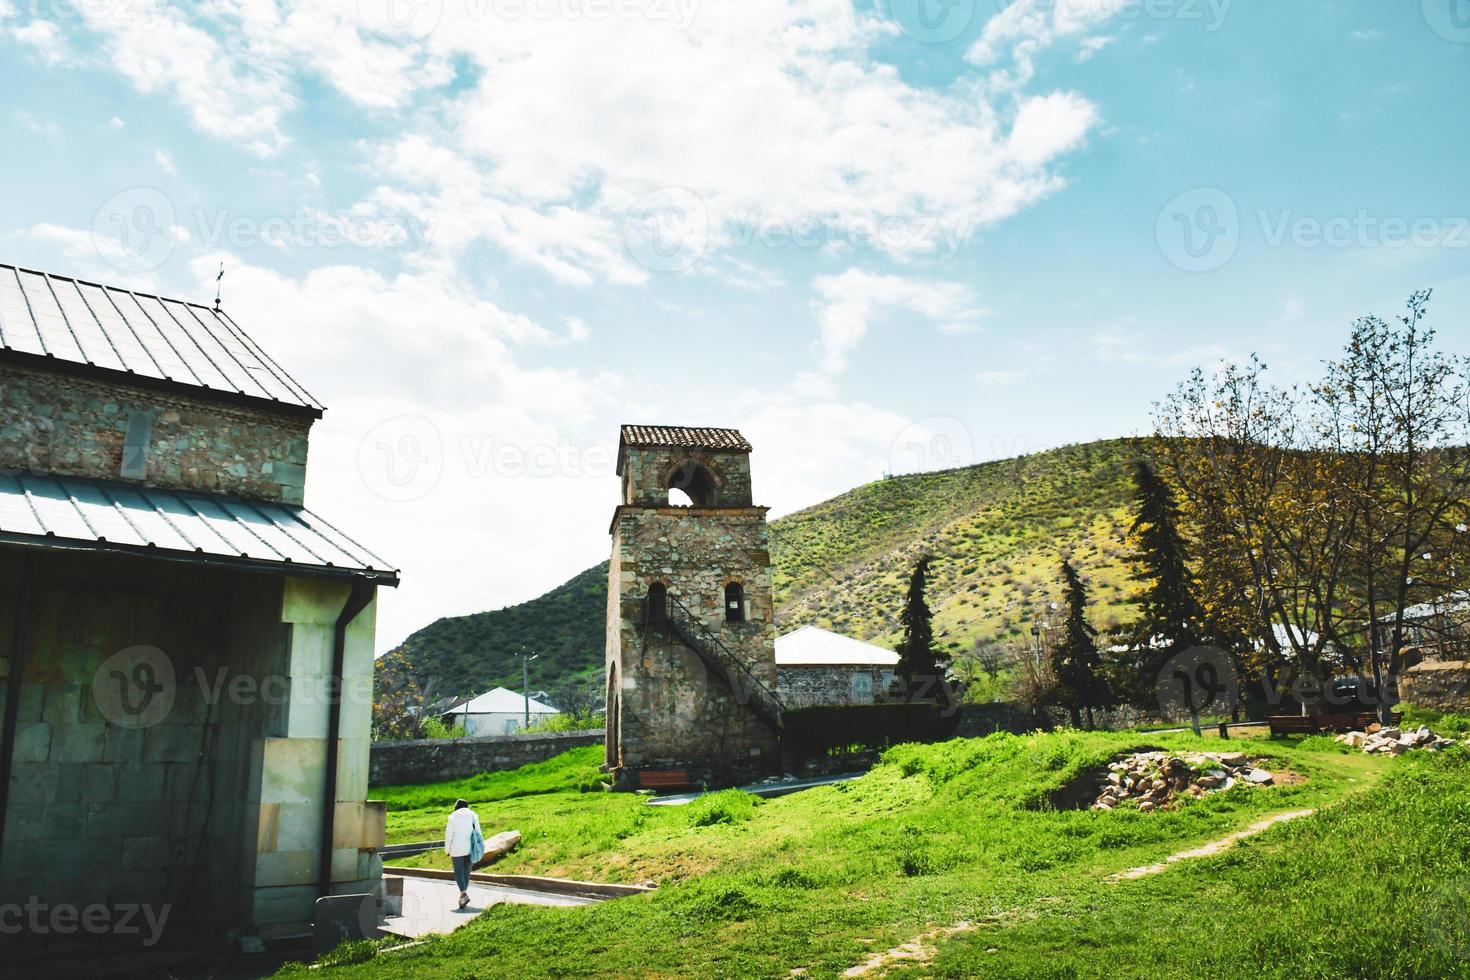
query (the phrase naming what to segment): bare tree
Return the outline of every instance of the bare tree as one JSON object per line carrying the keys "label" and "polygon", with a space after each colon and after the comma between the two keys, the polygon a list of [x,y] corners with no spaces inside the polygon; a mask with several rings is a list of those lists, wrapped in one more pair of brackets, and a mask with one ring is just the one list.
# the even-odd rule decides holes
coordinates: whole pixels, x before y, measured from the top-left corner
{"label": "bare tree", "polygon": [[1314,390],[1322,410],[1322,432],[1340,458],[1352,499],[1354,568],[1358,586],[1356,600],[1341,608],[1342,632],[1361,633],[1377,689],[1380,718],[1386,724],[1391,706],[1386,696],[1407,664],[1406,612],[1415,604],[1435,599],[1448,589],[1466,587],[1458,572],[1465,564],[1467,510],[1470,503],[1470,364],[1434,349],[1435,331],[1425,324],[1431,292],[1422,290],[1409,297],[1407,312],[1391,322],[1372,316],[1356,320],[1341,359],[1328,363],[1325,381]]}

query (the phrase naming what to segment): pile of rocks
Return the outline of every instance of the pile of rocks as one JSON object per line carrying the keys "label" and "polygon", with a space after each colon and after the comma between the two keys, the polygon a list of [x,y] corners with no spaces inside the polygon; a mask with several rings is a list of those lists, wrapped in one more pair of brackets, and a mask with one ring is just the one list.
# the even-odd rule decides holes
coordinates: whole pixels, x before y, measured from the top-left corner
{"label": "pile of rocks", "polygon": [[1337,736],[1335,741],[1361,750],[1366,753],[1375,753],[1399,755],[1412,750],[1440,750],[1455,744],[1455,740],[1437,735],[1425,725],[1413,731],[1406,731],[1393,727],[1385,728],[1375,722],[1365,731],[1351,731]]}
{"label": "pile of rocks", "polygon": [[1140,812],[1149,812],[1164,806],[1181,795],[1199,796],[1229,789],[1237,784],[1270,785],[1275,778],[1271,772],[1257,766],[1242,753],[1199,753],[1180,757],[1157,751],[1130,754],[1110,764],[1091,810],[1113,810],[1125,801],[1136,800]]}

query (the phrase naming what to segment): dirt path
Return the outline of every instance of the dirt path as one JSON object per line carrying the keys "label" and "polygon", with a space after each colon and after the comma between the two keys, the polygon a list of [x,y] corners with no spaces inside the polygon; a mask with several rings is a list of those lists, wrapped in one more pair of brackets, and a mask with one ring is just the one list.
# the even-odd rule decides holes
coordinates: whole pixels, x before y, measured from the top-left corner
{"label": "dirt path", "polygon": [[1108,877],[1111,881],[1137,879],[1164,871],[1170,865],[1180,861],[1211,856],[1221,853],[1239,841],[1259,834],[1280,823],[1312,815],[1315,811],[1310,809],[1280,813],[1256,822],[1242,830],[1199,847],[1170,855],[1162,862],[1130,869]]}
{"label": "dirt path", "polygon": [[[859,977],[880,976],[893,967],[926,963],[936,955],[938,942],[956,935],[975,931],[979,926],[969,922],[962,922],[949,926],[932,928],[909,941],[884,951],[872,953],[864,962],[845,971],[843,977]],[[1217,855],[1242,840],[1260,834],[1278,824],[1314,814],[1313,808],[1280,813],[1258,821],[1241,830],[1201,846],[1169,855],[1161,862],[1126,870],[1109,876],[1108,881],[1132,880],[1159,873],[1178,862]]]}
{"label": "dirt path", "polygon": [[938,940],[974,930],[976,925],[966,922],[961,922],[951,926],[936,928],[921,934],[911,941],[881,952],[876,952],[861,964],[844,971],[843,977],[861,977],[879,974],[896,965],[928,962],[937,952],[934,944]]}

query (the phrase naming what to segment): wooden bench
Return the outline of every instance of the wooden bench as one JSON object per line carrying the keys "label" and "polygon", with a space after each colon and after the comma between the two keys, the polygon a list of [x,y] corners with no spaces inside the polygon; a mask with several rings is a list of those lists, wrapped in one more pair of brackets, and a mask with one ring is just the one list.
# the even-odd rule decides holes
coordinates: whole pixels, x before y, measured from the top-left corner
{"label": "wooden bench", "polygon": [[1270,737],[1274,738],[1290,734],[1317,734],[1319,730],[1316,717],[1311,716],[1289,715],[1269,716],[1267,720],[1270,732]]}
{"label": "wooden bench", "polygon": [[640,770],[639,775],[639,784],[641,789],[664,790],[680,790],[693,788],[687,771],[677,770],[662,771],[656,770]]}
{"label": "wooden bench", "polygon": [[[1269,716],[1267,720],[1272,738],[1290,734],[1316,734],[1324,732],[1341,732],[1353,730],[1363,731],[1378,720],[1374,711],[1354,712],[1338,712],[1307,716],[1293,715],[1283,715]],[[1402,714],[1395,714],[1390,716],[1392,724],[1397,725]]]}

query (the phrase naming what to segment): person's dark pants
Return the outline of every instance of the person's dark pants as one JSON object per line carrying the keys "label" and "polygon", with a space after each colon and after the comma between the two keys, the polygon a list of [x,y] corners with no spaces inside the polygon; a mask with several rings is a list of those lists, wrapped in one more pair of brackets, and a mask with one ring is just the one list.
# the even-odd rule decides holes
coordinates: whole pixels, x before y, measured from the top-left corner
{"label": "person's dark pants", "polygon": [[470,856],[466,855],[452,857],[453,868],[456,882],[461,893],[467,892],[469,883],[472,864]]}

